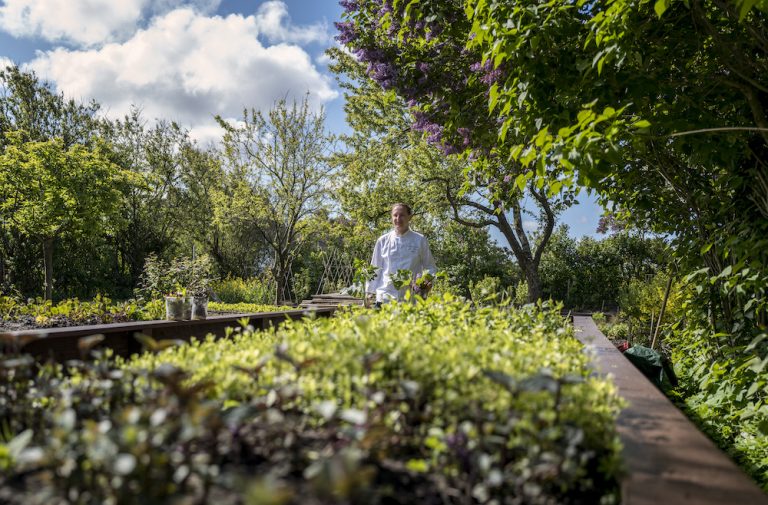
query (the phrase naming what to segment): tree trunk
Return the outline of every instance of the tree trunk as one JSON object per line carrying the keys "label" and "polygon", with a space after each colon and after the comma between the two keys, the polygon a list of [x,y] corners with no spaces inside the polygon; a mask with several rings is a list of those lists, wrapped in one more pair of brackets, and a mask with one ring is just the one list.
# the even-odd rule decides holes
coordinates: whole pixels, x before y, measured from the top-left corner
{"label": "tree trunk", "polygon": [[44,290],[44,297],[47,301],[52,299],[53,277],[53,258],[54,238],[44,238],[42,241],[44,269],[45,273]]}
{"label": "tree trunk", "polygon": [[532,264],[529,263],[523,264],[518,257],[518,262],[524,274],[528,287],[528,303],[534,303],[542,297],[542,289],[540,277],[537,268]]}
{"label": "tree trunk", "polygon": [[291,266],[290,260],[277,256],[273,272],[275,276],[276,289],[275,300],[276,304],[279,305],[290,298],[290,281],[289,277]]}

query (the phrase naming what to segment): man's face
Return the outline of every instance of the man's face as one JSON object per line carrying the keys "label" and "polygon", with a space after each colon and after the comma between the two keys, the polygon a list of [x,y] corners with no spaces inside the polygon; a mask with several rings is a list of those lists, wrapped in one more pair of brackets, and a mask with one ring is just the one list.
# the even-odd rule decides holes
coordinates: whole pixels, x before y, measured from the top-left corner
{"label": "man's face", "polygon": [[407,212],[406,209],[400,206],[396,206],[398,207],[393,208],[391,213],[392,223],[396,231],[400,234],[405,233],[409,228],[409,224],[411,217]]}

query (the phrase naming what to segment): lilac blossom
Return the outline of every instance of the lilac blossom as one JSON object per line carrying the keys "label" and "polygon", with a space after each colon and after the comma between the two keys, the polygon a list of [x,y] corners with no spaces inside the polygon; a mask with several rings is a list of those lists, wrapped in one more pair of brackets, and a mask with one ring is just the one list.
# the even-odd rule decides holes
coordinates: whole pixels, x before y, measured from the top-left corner
{"label": "lilac blossom", "polygon": [[390,89],[395,85],[394,81],[397,75],[396,68],[391,63],[381,62],[370,62],[368,68],[368,75],[380,85],[384,89]]}
{"label": "lilac blossom", "polygon": [[463,147],[465,147],[469,146],[470,142],[470,130],[465,127],[461,127],[457,129],[457,133],[462,137],[462,143]]}
{"label": "lilac blossom", "polygon": [[353,51],[353,53],[358,59],[360,61],[364,62],[381,61],[385,59],[385,55],[383,51],[376,49],[361,48]]}
{"label": "lilac blossom", "polygon": [[354,41],[358,38],[358,34],[355,29],[353,22],[335,22],[334,25],[340,33],[334,38],[342,44],[348,44]]}
{"label": "lilac blossom", "polygon": [[456,147],[451,144],[446,143],[442,143],[439,147],[443,154],[448,155],[450,155],[458,153],[459,151]]}
{"label": "lilac blossom", "polygon": [[347,12],[352,12],[356,11],[359,7],[358,1],[354,0],[340,0],[339,3],[345,10]]}

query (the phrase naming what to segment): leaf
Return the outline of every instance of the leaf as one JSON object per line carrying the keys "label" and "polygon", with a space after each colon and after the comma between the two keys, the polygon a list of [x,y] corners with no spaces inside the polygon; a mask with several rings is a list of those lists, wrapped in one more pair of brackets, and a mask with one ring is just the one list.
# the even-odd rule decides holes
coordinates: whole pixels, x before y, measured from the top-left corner
{"label": "leaf", "polygon": [[324,400],[314,406],[314,410],[320,414],[324,419],[329,420],[333,417],[337,409],[337,405],[335,401],[329,400]]}
{"label": "leaf", "polygon": [[633,123],[632,126],[637,129],[645,129],[650,128],[651,124],[649,121],[645,120],[640,120]]}
{"label": "leaf", "polygon": [[754,350],[761,342],[767,338],[768,338],[768,334],[764,333],[761,333],[754,338],[746,348],[745,351],[748,352]]}
{"label": "leaf", "polygon": [[490,113],[493,111],[497,103],[499,96],[498,86],[495,82],[491,87],[489,91],[489,103],[488,107]]}
{"label": "leaf", "polygon": [[521,174],[516,177],[515,182],[515,183],[517,187],[520,191],[524,191],[527,183],[527,180],[524,174]]}
{"label": "leaf", "polygon": [[429,470],[429,466],[426,460],[419,459],[412,459],[406,462],[406,468],[412,472],[421,473],[425,473]]}
{"label": "leaf", "polygon": [[33,432],[30,428],[20,433],[7,443],[7,448],[10,454],[12,460],[16,460],[20,455],[24,449],[28,446],[31,441],[33,437]]}
{"label": "leaf", "polygon": [[671,0],[657,0],[654,5],[654,10],[658,17],[660,18],[668,8]]}
{"label": "leaf", "polygon": [[768,363],[768,355],[767,357],[761,360],[760,359],[756,359],[749,367],[749,369],[758,374],[762,373]]}
{"label": "leaf", "polygon": [[739,11],[739,21],[743,21],[743,20],[752,8],[757,4],[758,0],[741,0],[740,4],[741,3]]}
{"label": "leaf", "polygon": [[367,420],[367,416],[365,412],[361,410],[349,408],[342,411],[339,417],[343,420],[352,424],[359,426],[361,426],[365,424]]}

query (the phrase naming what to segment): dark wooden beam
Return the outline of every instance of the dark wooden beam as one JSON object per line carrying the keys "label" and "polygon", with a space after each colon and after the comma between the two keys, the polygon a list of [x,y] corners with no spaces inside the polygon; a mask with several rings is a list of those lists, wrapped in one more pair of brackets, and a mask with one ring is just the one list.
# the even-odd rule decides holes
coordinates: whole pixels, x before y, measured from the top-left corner
{"label": "dark wooden beam", "polygon": [[332,307],[307,310],[293,310],[273,312],[211,316],[204,320],[182,321],[138,321],[132,322],[30,330],[6,333],[4,338],[6,342],[14,338],[20,342],[24,342],[21,351],[34,357],[40,361],[51,359],[57,362],[64,362],[71,359],[81,359],[78,343],[80,338],[99,334],[104,335],[104,340],[98,346],[110,348],[118,355],[126,357],[142,351],[142,347],[135,337],[136,334],[144,334],[156,340],[173,339],[188,341],[193,337],[202,338],[211,333],[218,338],[224,337],[227,327],[238,327],[243,318],[248,318],[248,324],[257,329],[264,329],[277,325],[288,319],[300,319],[306,317],[329,317],[336,309]]}
{"label": "dark wooden beam", "polygon": [[623,458],[627,473],[622,482],[622,505],[674,505],[685,504],[708,505],[738,504],[751,505],[768,505],[768,496],[723,452],[708,438],[641,373],[632,365],[600,331],[590,316],[573,316],[577,338],[594,353],[596,369],[603,375],[611,375],[621,395],[629,404],[621,413],[617,422],[618,432],[623,445]]}

